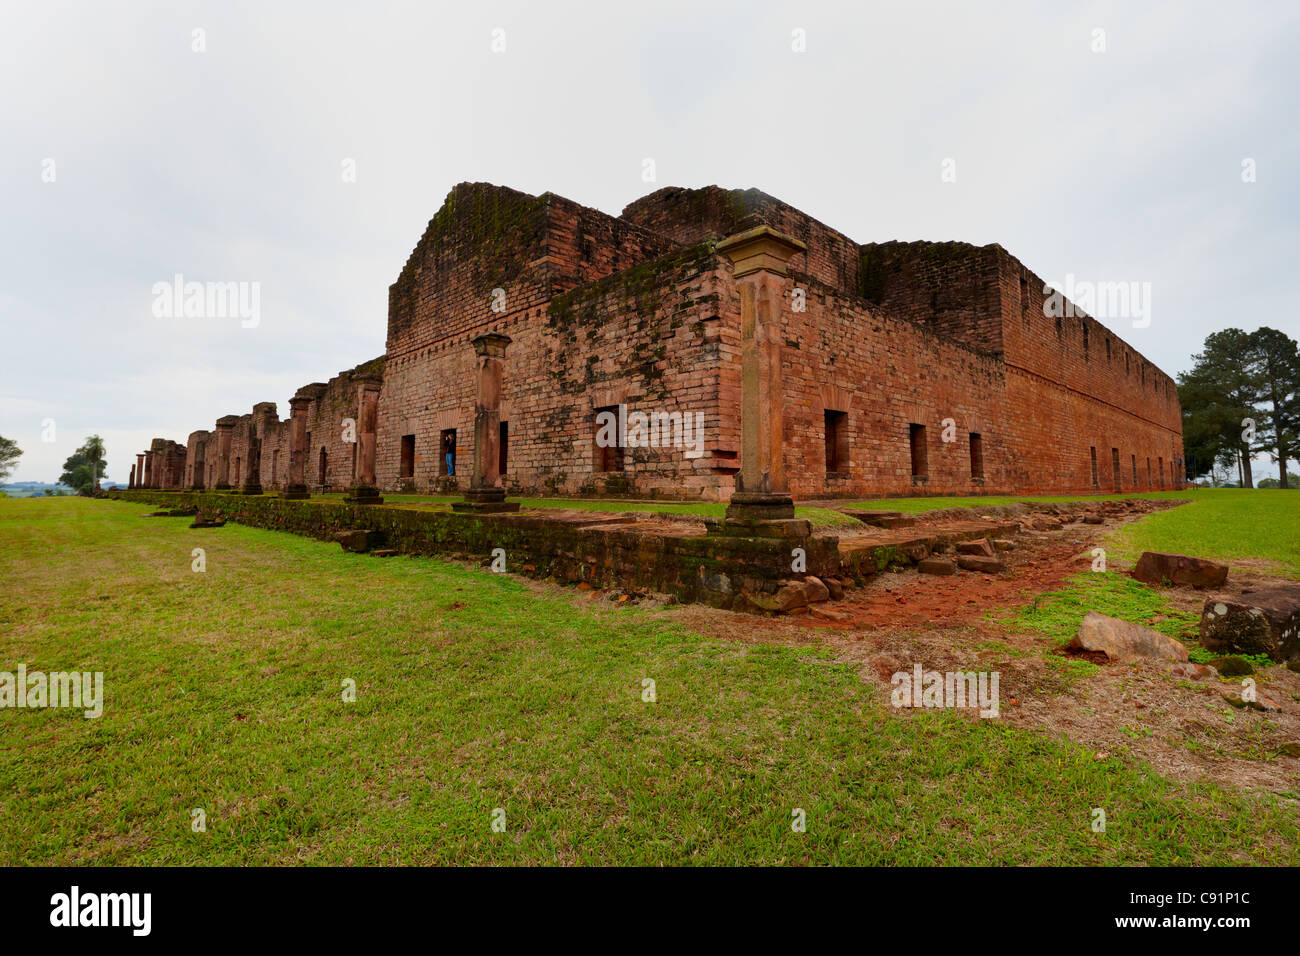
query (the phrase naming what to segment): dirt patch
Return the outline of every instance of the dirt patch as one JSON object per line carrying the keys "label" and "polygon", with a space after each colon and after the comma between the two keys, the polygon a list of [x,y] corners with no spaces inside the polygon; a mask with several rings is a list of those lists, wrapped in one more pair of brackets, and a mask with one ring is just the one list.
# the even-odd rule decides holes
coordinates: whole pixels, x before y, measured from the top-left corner
{"label": "dirt patch", "polygon": [[[1241,679],[1194,679],[1157,662],[1111,663],[1101,652],[1061,653],[1041,636],[1016,631],[1005,614],[991,615],[992,611],[1024,605],[1090,567],[1096,539],[1133,516],[1118,515],[1097,524],[1070,523],[1058,530],[1018,535],[1015,550],[1000,553],[1009,567],[999,576],[964,571],[950,577],[922,576],[914,570],[881,574],[867,586],[848,591],[843,600],[824,605],[845,618],[827,621],[809,613],[767,619],[695,606],[671,609],[673,619],[705,635],[747,643],[818,644],[857,668],[861,678],[877,687],[878,699],[889,702],[893,675],[921,664],[924,670],[999,672],[1000,718],[1015,726],[1068,738],[1093,750],[1096,759],[1146,763],[1168,778],[1266,790],[1300,801],[1300,757],[1291,755],[1300,743],[1300,675],[1276,665],[1254,675],[1259,693],[1280,709],[1266,712],[1230,706],[1224,695],[1241,696]],[[1199,611],[1207,592],[1171,588],[1162,592],[1180,609]],[[1266,584],[1269,579],[1251,568],[1240,575],[1240,583]]]}

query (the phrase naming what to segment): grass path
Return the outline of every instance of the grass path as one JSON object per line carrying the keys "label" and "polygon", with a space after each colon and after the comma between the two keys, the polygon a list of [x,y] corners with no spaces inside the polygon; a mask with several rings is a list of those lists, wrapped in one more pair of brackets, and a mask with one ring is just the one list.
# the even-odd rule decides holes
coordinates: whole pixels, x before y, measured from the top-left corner
{"label": "grass path", "polygon": [[[1271,797],[1177,784],[1066,742],[947,712],[897,713],[845,667],[815,648],[738,644],[703,638],[674,623],[672,610],[598,609],[534,591],[522,582],[434,559],[372,559],[312,540],[239,526],[190,531],[185,519],[143,519],[144,506],[81,499],[0,499],[0,670],[103,670],[108,701],[98,721],[67,710],[0,710],[0,862],[15,864],[752,863],[965,864],[1300,862],[1296,811]],[[1090,811],[1107,808],[1107,833],[1090,832]],[[206,549],[206,572],[190,570],[195,546]],[[192,809],[206,811],[207,832],[191,831]],[[806,810],[807,832],[791,831],[793,809]],[[356,703],[341,700],[343,679],[356,681]],[[646,678],[656,681],[656,702],[641,700]],[[505,832],[491,829],[494,808],[505,811]]]}

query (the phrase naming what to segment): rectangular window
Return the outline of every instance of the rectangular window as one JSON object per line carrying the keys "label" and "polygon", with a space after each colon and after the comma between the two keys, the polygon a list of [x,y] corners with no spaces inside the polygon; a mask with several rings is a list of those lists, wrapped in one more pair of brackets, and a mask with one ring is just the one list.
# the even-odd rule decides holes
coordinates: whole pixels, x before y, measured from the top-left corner
{"label": "rectangular window", "polygon": [[503,479],[507,472],[508,456],[508,441],[509,435],[508,422],[501,421],[499,427],[499,439],[498,470]]}
{"label": "rectangular window", "polygon": [[1091,467],[1091,479],[1093,487],[1099,487],[1098,471],[1096,447],[1090,445]]}
{"label": "rectangular window", "polygon": [[972,479],[982,479],[984,475],[984,462],[982,444],[982,435],[978,433],[971,433],[969,437],[970,443],[970,466]]}
{"label": "rectangular window", "polygon": [[825,446],[825,465],[828,476],[846,474],[849,470],[849,456],[847,418],[847,412],[825,409],[824,414]]}
{"label": "rectangular window", "polygon": [[1115,491],[1120,491],[1122,486],[1120,464],[1120,455],[1117,448],[1112,448],[1112,473],[1113,483]]}
{"label": "rectangular window", "polygon": [[619,443],[620,437],[618,432],[619,406],[608,406],[595,409],[593,435],[593,471],[598,472],[620,472],[624,470],[624,450]]}
{"label": "rectangular window", "polygon": [[399,478],[413,478],[415,463],[415,434],[401,436],[400,444]]}
{"label": "rectangular window", "polygon": [[442,430],[440,434],[439,447],[439,476],[456,477],[456,459],[457,455],[456,438],[456,428]]}
{"label": "rectangular window", "polygon": [[1147,486],[1150,487],[1153,481],[1151,462],[1150,457],[1146,457]]}
{"label": "rectangular window", "polygon": [[911,470],[913,479],[925,479],[928,475],[928,466],[926,436],[926,426],[912,422],[909,426],[909,439],[911,458]]}
{"label": "rectangular window", "polygon": [[1135,453],[1131,457],[1131,468],[1133,487],[1136,489],[1138,485],[1138,468]]}

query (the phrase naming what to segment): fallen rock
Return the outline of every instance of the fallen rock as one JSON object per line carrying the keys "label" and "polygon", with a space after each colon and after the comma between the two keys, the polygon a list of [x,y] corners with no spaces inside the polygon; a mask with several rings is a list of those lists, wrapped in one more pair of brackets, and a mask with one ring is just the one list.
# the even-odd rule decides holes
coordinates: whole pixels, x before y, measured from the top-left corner
{"label": "fallen rock", "polygon": [[810,616],[836,622],[847,620],[848,616],[847,614],[824,607],[818,605],[809,607]]}
{"label": "fallen rock", "polygon": [[1278,662],[1300,660],[1300,585],[1280,585],[1234,596],[1208,597],[1203,608],[1199,631],[1200,642],[1208,649],[1229,651],[1241,654],[1265,654]]}
{"label": "fallen rock", "polygon": [[1250,675],[1254,673],[1254,669],[1250,662],[1239,656],[1227,656],[1212,660],[1211,665],[1221,674],[1229,677]]}
{"label": "fallen rock", "polygon": [[1147,551],[1142,554],[1133,571],[1133,578],[1146,584],[1159,586],[1169,582],[1176,586],[1190,586],[1200,588],[1213,588],[1222,587],[1228,576],[1228,566],[1204,559],[1181,555]]}
{"label": "fallen rock", "polygon": [[1104,523],[1104,516],[1093,514],[1084,514],[1081,519],[1083,523],[1091,525],[1100,525]]}
{"label": "fallen rock", "polygon": [[1014,540],[1008,539],[994,539],[992,543],[995,549],[1003,552],[1013,550],[1016,548],[1016,544]]}
{"label": "fallen rock", "polygon": [[844,589],[842,582],[835,578],[827,578],[823,580],[828,589],[831,600],[839,600],[843,597]]}
{"label": "fallen rock", "polygon": [[1082,622],[1078,631],[1067,647],[1076,649],[1104,652],[1110,660],[1123,661],[1153,658],[1182,662],[1188,660],[1188,649],[1176,640],[1156,630],[1090,611]]}
{"label": "fallen rock", "polygon": [[1249,700],[1231,693],[1224,693],[1223,698],[1229,705],[1239,709],[1250,709],[1262,712],[1280,712],[1281,708],[1273,700],[1256,692],[1253,698]]}
{"label": "fallen rock", "polygon": [[226,523],[226,519],[203,515],[197,515],[189,528],[211,528],[222,527]]}
{"label": "fallen rock", "polygon": [[964,570],[986,573],[998,573],[1004,570],[1005,565],[1001,560],[995,557],[980,555],[961,554],[957,558],[957,565]]}
{"label": "fallen rock", "polygon": [[917,568],[919,573],[944,576],[955,574],[957,569],[954,563],[946,558],[930,557],[919,562]]}
{"label": "fallen rock", "polygon": [[831,595],[828,586],[819,578],[813,575],[809,575],[802,581],[808,603],[817,603],[829,600]]}
{"label": "fallen rock", "polygon": [[787,612],[795,608],[806,606],[808,602],[807,593],[802,582],[784,582],[775,593],[770,594],[765,592],[747,594],[747,598],[751,604],[760,609],[780,613]]}
{"label": "fallen rock", "polygon": [[1218,671],[1211,665],[1198,664],[1187,661],[1176,661],[1170,667],[1170,671],[1173,675],[1198,680],[1217,679]]}
{"label": "fallen rock", "polygon": [[973,555],[981,555],[989,557],[993,557],[995,552],[993,546],[987,538],[982,538],[966,541],[959,541],[956,545],[957,550],[960,554]]}
{"label": "fallen rock", "polygon": [[378,549],[370,552],[372,556],[382,558],[396,556],[399,552],[395,549]]}
{"label": "fallen rock", "polygon": [[386,543],[386,537],[383,532],[363,529],[354,529],[335,533],[334,537],[346,552],[365,553]]}

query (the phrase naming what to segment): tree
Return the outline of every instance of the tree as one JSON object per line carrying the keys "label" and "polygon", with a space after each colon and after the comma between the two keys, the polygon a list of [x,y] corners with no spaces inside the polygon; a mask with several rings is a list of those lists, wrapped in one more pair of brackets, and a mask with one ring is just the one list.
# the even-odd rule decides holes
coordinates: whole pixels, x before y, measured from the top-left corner
{"label": "tree", "polygon": [[1258,432],[1255,450],[1267,452],[1279,467],[1279,487],[1288,488],[1287,457],[1295,458],[1300,448],[1300,346],[1286,334],[1268,327],[1262,327],[1249,334],[1246,349],[1247,368],[1256,385],[1259,400],[1267,406]]}
{"label": "tree", "polygon": [[12,473],[16,465],[17,460],[23,453],[14,440],[0,436],[0,482],[8,478]]}
{"label": "tree", "polygon": [[76,490],[78,494],[86,495],[99,489],[99,481],[106,476],[105,447],[98,435],[91,435],[76,452],[65,461],[60,482]]}
{"label": "tree", "polygon": [[[1194,368],[1178,377],[1179,397],[1184,409],[1184,428],[1190,430],[1193,444],[1187,448],[1189,476],[1194,478],[1211,468],[1215,460],[1235,461],[1239,470],[1242,487],[1253,487],[1250,458],[1253,450],[1246,419],[1257,420],[1255,438],[1258,442],[1258,420],[1263,415],[1255,408],[1261,392],[1252,361],[1254,353],[1251,336],[1239,329],[1231,328],[1208,335],[1202,352],[1193,356]],[[1191,468],[1199,469],[1196,475],[1190,475]]]}

